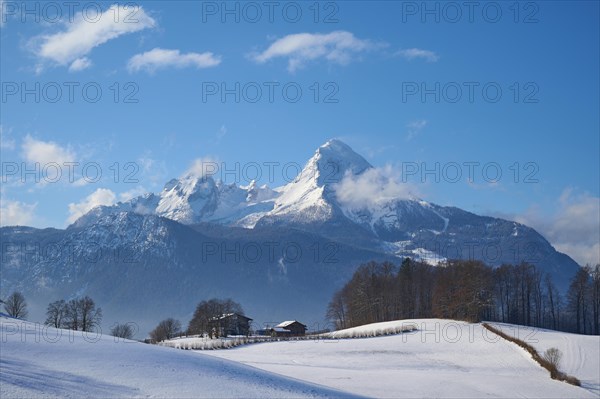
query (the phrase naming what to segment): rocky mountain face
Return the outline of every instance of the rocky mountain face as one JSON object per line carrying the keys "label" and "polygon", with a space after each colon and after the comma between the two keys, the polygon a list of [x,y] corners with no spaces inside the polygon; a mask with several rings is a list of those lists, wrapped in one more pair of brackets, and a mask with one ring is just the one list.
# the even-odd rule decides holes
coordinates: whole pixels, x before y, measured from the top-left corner
{"label": "rocky mountain face", "polygon": [[2,243],[1,280],[2,296],[15,289],[23,290],[30,302],[31,314],[41,319],[48,301],[84,294],[92,296],[105,310],[105,327],[116,321],[139,323],[141,336],[163,318],[174,316],[187,323],[198,301],[212,297],[230,297],[242,303],[248,313],[258,324],[296,318],[314,327],[323,327],[325,308],[334,291],[348,280],[358,265],[370,260],[388,260],[398,263],[407,256],[437,264],[447,259],[478,259],[490,264],[531,262],[550,273],[559,287],[565,288],[578,266],[570,257],[558,252],[536,231],[519,223],[478,215],[453,207],[440,206],[395,190],[380,189],[376,169],[340,140],[331,140],[318,149],[299,175],[285,186],[273,189],[266,186],[225,184],[209,175],[188,174],[168,182],[160,193],[149,193],[113,206],[95,208],[64,230],[5,227],[0,229],[0,239]]}

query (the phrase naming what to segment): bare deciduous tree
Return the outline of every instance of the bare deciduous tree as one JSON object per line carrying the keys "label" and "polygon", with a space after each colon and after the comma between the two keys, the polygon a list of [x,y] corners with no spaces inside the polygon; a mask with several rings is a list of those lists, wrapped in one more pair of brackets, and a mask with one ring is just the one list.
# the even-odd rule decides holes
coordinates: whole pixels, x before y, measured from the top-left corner
{"label": "bare deciduous tree", "polygon": [[337,329],[344,329],[348,327],[346,319],[347,317],[346,300],[344,297],[344,291],[340,290],[334,294],[334,296],[328,306],[327,313],[327,318],[332,321]]}
{"label": "bare deciduous tree", "polygon": [[65,306],[65,310],[63,327],[74,330],[91,331],[96,327],[100,325],[102,318],[102,312],[101,308],[96,308],[95,304],[92,298],[86,295],[86,297],[70,300]]}
{"label": "bare deciduous tree", "polygon": [[123,323],[125,324],[116,324],[111,330],[111,335],[115,337],[127,339],[132,339],[134,334],[134,330],[132,325],[128,323]]}
{"label": "bare deciduous tree", "polygon": [[92,331],[95,327],[99,326],[102,319],[102,312],[101,308],[97,308],[93,300],[90,297],[86,296],[79,300],[79,306],[81,310],[81,331]]}
{"label": "bare deciduous tree", "polygon": [[592,314],[593,322],[593,333],[596,335],[600,335],[600,264],[596,264],[592,271],[591,275],[592,279],[591,286],[590,291],[591,289]]}
{"label": "bare deciduous tree", "polygon": [[543,356],[545,360],[549,362],[556,370],[560,370],[560,362],[562,358],[562,352],[558,349],[553,347],[546,350]]}
{"label": "bare deciduous tree", "polygon": [[65,327],[64,322],[67,306],[65,300],[58,300],[51,303],[48,306],[46,314],[47,318],[46,319],[45,324],[56,328],[61,328]]}
{"label": "bare deciduous tree", "polygon": [[24,319],[28,316],[27,305],[25,298],[21,292],[13,292],[4,302],[4,308],[8,315],[15,318]]}
{"label": "bare deciduous tree", "polygon": [[158,342],[173,338],[181,333],[181,322],[172,318],[168,318],[160,322],[156,328],[150,332],[150,337],[154,342]]}
{"label": "bare deciduous tree", "polygon": [[588,286],[590,279],[590,268],[587,266],[579,269],[571,282],[568,293],[569,303],[569,307],[575,317],[576,332],[585,334],[587,330],[588,297]]}
{"label": "bare deciduous tree", "polygon": [[551,320],[551,325],[553,329],[557,329],[560,321],[559,317],[560,311],[560,294],[558,290],[554,284],[549,274],[547,274],[545,282],[546,284],[547,305],[548,310]]}

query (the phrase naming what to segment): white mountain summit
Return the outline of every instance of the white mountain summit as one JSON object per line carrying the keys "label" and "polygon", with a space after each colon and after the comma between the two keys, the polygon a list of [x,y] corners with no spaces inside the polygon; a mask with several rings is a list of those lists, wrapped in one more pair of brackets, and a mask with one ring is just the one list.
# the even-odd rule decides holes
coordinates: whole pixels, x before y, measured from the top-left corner
{"label": "white mountain summit", "polygon": [[77,227],[88,224],[101,216],[115,212],[126,211],[146,215],[151,214],[167,218],[187,225],[207,222],[253,229],[257,226],[281,225],[312,229],[325,224],[335,226],[336,234],[340,226],[345,230],[359,228],[379,238],[392,242],[404,240],[415,227],[428,229],[434,232],[446,231],[449,219],[439,213],[436,206],[408,195],[402,185],[382,175],[381,170],[374,167],[341,140],[331,139],[318,148],[295,179],[284,186],[272,189],[265,185],[259,187],[254,180],[246,186],[215,181],[214,176],[199,176],[194,173],[188,173],[180,178],[170,180],[159,194],[148,193],[113,206],[95,208],[76,222]]}
{"label": "white mountain summit", "polygon": [[266,185],[258,186],[254,180],[247,186],[218,182],[211,176],[199,176],[191,172],[178,179],[173,179],[166,183],[162,191],[156,194],[148,193],[113,206],[96,208],[76,222],[77,226],[87,222],[93,214],[97,216],[116,211],[130,211],[142,214],[153,214],[171,219],[184,224],[192,224],[204,222],[213,222],[230,225],[235,225],[252,228],[261,218],[275,216],[307,221],[325,220],[332,216],[332,206],[336,204],[335,187],[346,175],[359,175],[372,167],[366,160],[341,141],[333,139],[327,142],[317,149],[313,157],[308,161],[300,174],[291,183],[273,190]]}

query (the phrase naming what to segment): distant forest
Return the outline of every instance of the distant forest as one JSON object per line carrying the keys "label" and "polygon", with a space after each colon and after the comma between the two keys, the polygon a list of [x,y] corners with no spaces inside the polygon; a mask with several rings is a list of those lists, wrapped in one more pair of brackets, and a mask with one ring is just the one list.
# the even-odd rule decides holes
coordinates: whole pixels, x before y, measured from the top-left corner
{"label": "distant forest", "polygon": [[450,261],[443,265],[434,266],[406,258],[399,267],[389,262],[380,263],[372,262],[360,266],[351,279],[342,289],[335,293],[327,308],[327,316],[335,325],[337,329],[347,328],[370,323],[413,318],[445,318],[476,322],[484,320],[510,323],[585,334],[600,334],[600,265],[581,267],[573,278],[566,296],[561,294],[548,274],[543,273],[541,269],[532,264],[508,265],[492,268],[479,261]]}

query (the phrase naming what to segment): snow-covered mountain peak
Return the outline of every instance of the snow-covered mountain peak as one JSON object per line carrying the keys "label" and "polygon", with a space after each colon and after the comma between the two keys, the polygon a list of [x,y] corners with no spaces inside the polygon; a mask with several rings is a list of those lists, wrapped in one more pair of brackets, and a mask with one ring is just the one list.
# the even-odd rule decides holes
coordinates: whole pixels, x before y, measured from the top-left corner
{"label": "snow-covered mountain peak", "polygon": [[317,149],[314,154],[308,161],[299,175],[281,190],[281,195],[277,199],[271,215],[289,215],[296,219],[308,221],[329,219],[333,214],[335,203],[335,185],[348,175],[358,175],[373,167],[364,158],[355,152],[348,145],[337,139],[331,139]]}
{"label": "snow-covered mountain peak", "polygon": [[[337,139],[332,139],[320,146],[306,163],[301,173],[292,181],[283,187],[272,189],[265,185],[261,186],[254,180],[247,185],[229,184],[215,180],[211,175],[201,175],[191,172],[167,182],[160,193],[141,196],[98,212],[92,212],[89,217],[81,221],[86,223],[95,219],[102,214],[119,210],[131,211],[142,214],[153,214],[188,224],[204,222],[213,222],[250,227],[254,227],[262,218],[267,223],[277,220],[281,222],[294,221],[301,223],[323,222],[344,215],[355,222],[355,213],[360,213],[361,224],[364,224],[365,208],[347,210],[348,205],[339,199],[340,183],[359,179],[353,184],[363,187],[367,183],[371,186],[386,185],[385,181],[380,181],[371,177],[376,170],[365,159],[346,144]],[[376,210],[368,212],[374,216],[388,215],[394,212],[390,203],[395,203],[397,190],[379,189],[372,195],[368,192],[362,194],[370,201],[372,196],[388,194],[392,196],[385,204],[377,204]],[[357,191],[351,188],[349,196],[355,197]],[[368,224],[373,225],[378,217],[374,217]]]}
{"label": "snow-covered mountain peak", "polygon": [[156,213],[163,216],[186,223],[196,223],[204,217],[213,213],[216,209],[218,205],[218,192],[216,183],[212,177],[199,177],[189,174],[179,179],[173,179],[166,184],[163,190],[160,194],[160,200],[156,208]]}
{"label": "snow-covered mountain peak", "polygon": [[339,182],[348,173],[353,175],[357,175],[372,167],[364,158],[353,150],[348,145],[337,139],[333,139],[328,141],[317,149],[314,155],[307,163],[297,180],[309,178],[314,179],[318,186],[322,186]]}

